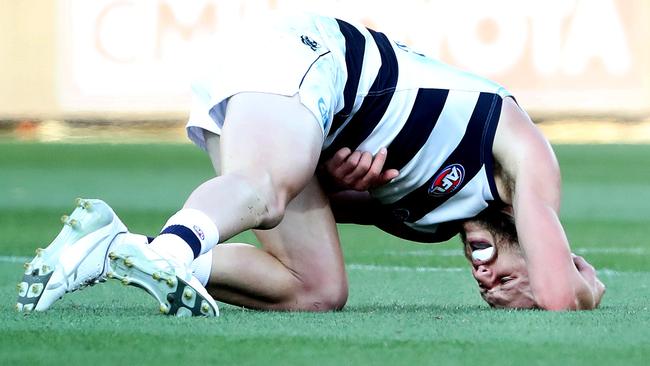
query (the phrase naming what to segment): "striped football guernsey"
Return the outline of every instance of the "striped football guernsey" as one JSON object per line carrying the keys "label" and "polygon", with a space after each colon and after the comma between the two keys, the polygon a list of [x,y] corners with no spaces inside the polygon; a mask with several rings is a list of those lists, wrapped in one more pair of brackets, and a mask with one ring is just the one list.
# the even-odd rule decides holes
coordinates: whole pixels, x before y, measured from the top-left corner
{"label": "striped football guernsey", "polygon": [[339,62],[341,72],[345,73],[339,95],[333,98],[334,115],[326,136],[321,160],[329,158],[340,148],[347,147],[376,153],[382,147],[387,147],[388,153],[385,169],[394,168],[400,170],[400,175],[389,183],[370,192],[396,218],[427,241],[446,240],[452,233],[442,229],[441,224],[473,217],[498,198],[493,173],[492,147],[503,98],[511,95],[503,87],[486,79],[461,71],[411,50],[403,45],[388,39],[384,34],[337,19],[317,17],[317,23],[328,49]]}

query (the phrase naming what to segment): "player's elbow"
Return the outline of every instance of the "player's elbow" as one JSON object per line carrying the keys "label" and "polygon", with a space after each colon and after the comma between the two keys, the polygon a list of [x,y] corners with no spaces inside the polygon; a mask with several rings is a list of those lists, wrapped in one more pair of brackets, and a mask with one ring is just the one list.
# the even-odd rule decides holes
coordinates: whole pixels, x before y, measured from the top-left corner
{"label": "player's elbow", "polygon": [[553,311],[558,311],[577,310],[577,299],[573,296],[568,295],[566,296],[544,297],[540,298],[536,298],[536,302],[539,308],[546,310]]}
{"label": "player's elbow", "polygon": [[594,309],[597,305],[591,293],[588,289],[579,289],[572,291],[568,289],[564,291],[555,291],[539,296],[534,297],[539,308],[546,310],[553,311],[591,310]]}

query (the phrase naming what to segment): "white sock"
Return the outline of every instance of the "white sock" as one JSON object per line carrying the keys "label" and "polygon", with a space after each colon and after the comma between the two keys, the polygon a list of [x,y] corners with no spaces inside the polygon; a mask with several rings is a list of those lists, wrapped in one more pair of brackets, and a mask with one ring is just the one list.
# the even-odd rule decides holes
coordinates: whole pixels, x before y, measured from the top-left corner
{"label": "white sock", "polygon": [[162,254],[166,254],[188,265],[195,259],[211,250],[219,241],[219,233],[217,228],[213,221],[204,213],[198,210],[185,208],[179,211],[170,218],[162,229],[161,234],[152,241],[151,245],[154,250]]}
{"label": "white sock", "polygon": [[210,275],[212,266],[212,250],[210,250],[206,253],[201,255],[192,262],[191,268],[195,277],[200,281],[203,286],[206,286],[209,280]]}

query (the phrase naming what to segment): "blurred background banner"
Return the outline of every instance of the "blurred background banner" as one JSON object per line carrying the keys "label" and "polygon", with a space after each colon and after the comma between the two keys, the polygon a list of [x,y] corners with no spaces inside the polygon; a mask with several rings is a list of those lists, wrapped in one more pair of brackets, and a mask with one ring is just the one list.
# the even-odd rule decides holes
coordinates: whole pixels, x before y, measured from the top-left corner
{"label": "blurred background banner", "polygon": [[292,0],[215,0],[211,1],[153,0],[68,0],[48,1],[26,0],[0,0],[0,118],[130,118],[137,116],[149,119],[185,117],[189,102],[189,83],[193,66],[204,49],[214,49],[216,36],[226,36],[234,24],[266,16],[271,11],[291,12],[309,11],[361,22],[409,45],[417,51],[498,81],[512,91],[529,111],[538,115],[588,114],[593,115],[647,116],[650,112],[650,52],[647,47],[650,36],[650,2],[643,0],[457,0],[453,1],[433,0],[376,1]]}

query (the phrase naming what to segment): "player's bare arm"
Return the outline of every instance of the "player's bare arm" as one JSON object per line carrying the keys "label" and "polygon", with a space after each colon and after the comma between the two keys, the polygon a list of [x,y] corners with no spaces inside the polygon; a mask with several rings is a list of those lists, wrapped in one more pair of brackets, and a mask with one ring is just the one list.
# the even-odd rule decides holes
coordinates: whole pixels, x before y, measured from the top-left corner
{"label": "player's bare arm", "polygon": [[[511,140],[523,141],[534,140],[529,144],[520,144],[510,151],[510,146],[504,149],[500,163],[507,167],[496,172],[500,195],[503,201],[512,206],[516,187],[515,174],[522,174],[524,182],[542,182],[540,190],[533,192],[542,194],[548,200],[547,204],[538,194],[533,195],[534,200],[519,200],[523,205],[524,214],[530,212],[528,205],[543,205],[549,215],[544,220],[551,220],[551,226],[545,229],[538,222],[520,218],[519,227],[534,235],[532,244],[547,240],[546,230],[552,230],[556,238],[561,238],[555,244],[562,244],[559,249],[554,246],[547,249],[543,244],[531,250],[538,259],[528,271],[540,271],[541,275],[535,274],[537,282],[530,285],[538,286],[535,291],[535,298],[530,300],[534,306],[550,310],[567,309],[592,309],[598,305],[604,291],[604,287],[597,277],[594,268],[583,258],[571,254],[566,237],[557,216],[560,203],[560,179],[559,168],[553,152],[544,137],[540,135],[528,117],[511,99],[506,99],[509,123],[500,122],[505,125],[516,123],[523,132],[509,130]],[[406,239],[417,240],[419,238],[409,238],[409,231],[401,230],[401,226],[386,220],[387,215],[382,215],[382,206],[372,198],[367,191],[355,190],[362,174],[356,174],[356,181],[349,178],[349,172],[354,170],[369,171],[368,164],[363,165],[358,157],[361,152],[351,158],[351,151],[345,147],[324,164],[325,172],[338,187],[348,189],[330,195],[330,199],[337,222],[374,225],[389,233]],[[377,172],[382,170],[385,156],[377,154],[372,162]],[[530,171],[525,167],[517,173],[513,173],[509,170],[511,165],[524,164],[532,161],[536,164],[529,164]],[[371,186],[376,186],[386,183],[380,179],[383,174],[367,173],[372,177]],[[547,261],[553,261],[559,269],[549,273],[545,272]],[[523,302],[511,301],[507,306],[521,306]],[[523,240],[527,243],[531,243],[526,233]],[[528,159],[510,159],[527,155]],[[506,207],[509,214],[513,213],[512,207]],[[524,138],[513,136],[524,132]],[[478,283],[483,275],[476,275]],[[493,306],[499,305],[485,299]],[[520,122],[512,122],[517,117]],[[547,253],[548,249],[556,253]]]}
{"label": "player's bare arm", "polygon": [[497,180],[502,201],[513,206],[518,238],[526,260],[531,288],[536,302],[539,307],[550,310],[562,310],[593,309],[598,305],[604,292],[604,286],[596,277],[594,269],[582,259],[575,260],[572,256],[567,238],[558,216],[561,196],[561,181],[559,167],[554,154],[548,142],[527,116],[512,99],[506,97],[496,135],[493,150],[495,158],[502,168]]}

